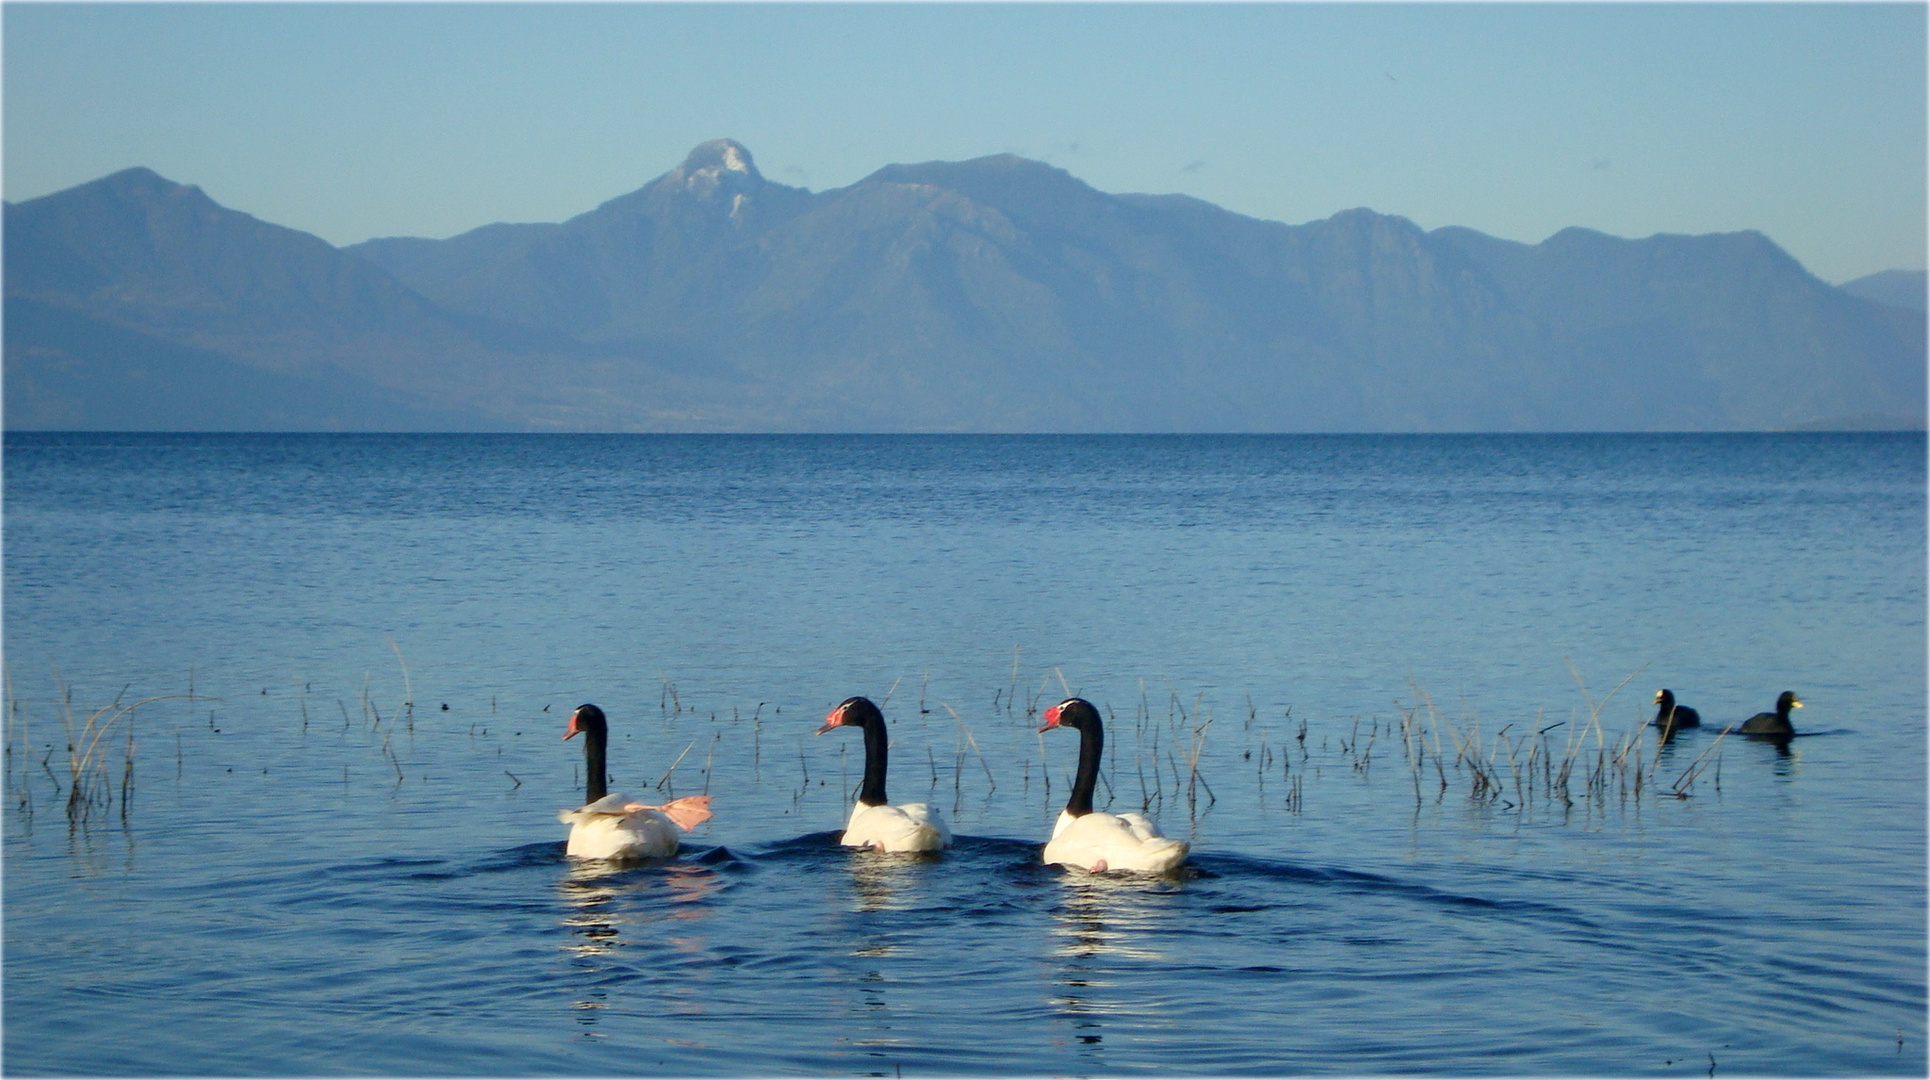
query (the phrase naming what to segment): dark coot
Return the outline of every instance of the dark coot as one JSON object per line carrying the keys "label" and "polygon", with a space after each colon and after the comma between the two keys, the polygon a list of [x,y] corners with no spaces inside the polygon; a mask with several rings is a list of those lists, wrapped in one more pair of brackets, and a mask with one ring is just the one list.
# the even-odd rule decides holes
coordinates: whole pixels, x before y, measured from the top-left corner
{"label": "dark coot", "polygon": [[1790,711],[1795,708],[1802,708],[1803,704],[1793,692],[1785,691],[1778,697],[1775,712],[1759,713],[1747,720],[1737,729],[1742,735],[1788,736],[1795,734],[1790,718]]}

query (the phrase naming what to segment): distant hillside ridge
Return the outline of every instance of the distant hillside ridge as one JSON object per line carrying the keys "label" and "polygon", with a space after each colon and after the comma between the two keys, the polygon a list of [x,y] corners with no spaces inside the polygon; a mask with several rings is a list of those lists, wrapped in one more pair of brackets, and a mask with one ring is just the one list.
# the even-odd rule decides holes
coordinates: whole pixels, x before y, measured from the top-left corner
{"label": "distant hillside ridge", "polygon": [[1886,270],[1844,283],[1840,288],[1853,295],[1877,302],[1920,312],[1926,311],[1926,271]]}
{"label": "distant hillside ridge", "polygon": [[[152,396],[94,348],[112,328],[122,353],[195,349],[195,358],[306,381],[203,380],[204,415],[370,428],[563,431],[1429,431],[1775,430],[1831,424],[1922,427],[1926,365],[1922,314],[1821,282],[1760,233],[1622,239],[1575,228],[1531,246],[1355,208],[1301,226],[1252,219],[1188,197],[1099,192],[1066,171],[1013,155],[890,166],[846,187],[815,193],[765,180],[747,147],[726,138],[702,144],[678,168],[563,223],[489,225],[446,240],[390,237],[336,249],[315,236],[265,223],[140,168],[6,208],[6,300],[36,305],[19,331],[7,320],[7,383],[37,386],[31,410],[7,396],[8,428],[84,424],[58,370],[93,348],[87,392],[92,407],[138,422]],[[318,419],[284,398],[339,384],[349,408]],[[156,430],[182,422],[176,411],[153,411]]]}

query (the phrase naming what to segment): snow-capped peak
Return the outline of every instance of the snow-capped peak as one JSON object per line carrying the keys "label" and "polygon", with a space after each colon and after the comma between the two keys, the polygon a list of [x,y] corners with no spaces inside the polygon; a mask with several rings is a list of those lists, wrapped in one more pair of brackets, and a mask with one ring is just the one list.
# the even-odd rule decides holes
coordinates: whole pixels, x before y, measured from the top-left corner
{"label": "snow-capped peak", "polygon": [[742,190],[748,180],[751,187],[764,182],[748,149],[732,139],[718,139],[703,143],[692,150],[679,170],[683,186],[688,190],[708,194],[722,185],[734,190]]}

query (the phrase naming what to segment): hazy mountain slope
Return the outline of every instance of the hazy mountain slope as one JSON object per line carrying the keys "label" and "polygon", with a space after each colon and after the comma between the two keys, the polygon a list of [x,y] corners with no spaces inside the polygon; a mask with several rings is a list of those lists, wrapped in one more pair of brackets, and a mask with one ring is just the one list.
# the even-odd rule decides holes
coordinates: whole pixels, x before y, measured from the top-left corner
{"label": "hazy mountain slope", "polygon": [[1565,370],[1566,395],[1604,417],[1652,416],[1661,428],[1787,427],[1817,418],[1875,412],[1921,417],[1924,391],[1924,340],[1922,323],[1849,296],[1815,278],[1767,238],[1752,232],[1698,236],[1660,235],[1636,242],[1572,227],[1533,247],[1501,241],[1451,227],[1433,234],[1469,253],[1542,327],[1541,357],[1550,370]]}
{"label": "hazy mountain slope", "polygon": [[438,321],[428,304],[380,270],[342,254],[319,238],[266,223],[217,205],[197,188],[174,184],[145,169],[130,169],[68,191],[7,207],[6,291],[155,332],[194,338],[209,344],[260,339],[284,341],[297,349]]}
{"label": "hazy mountain slope", "polygon": [[1842,290],[1860,298],[1919,312],[1926,311],[1927,276],[1925,271],[1886,270],[1847,282],[1839,286]]}
{"label": "hazy mountain slope", "polygon": [[480,431],[509,429],[499,418],[438,408],[412,394],[381,387],[333,369],[306,377],[251,368],[213,352],[179,345],[17,296],[6,306],[5,423],[6,430],[343,431]]}
{"label": "hazy mountain slope", "polygon": [[[443,310],[365,259],[346,254],[315,237],[218,206],[197,188],[172,183],[145,169],[130,169],[79,187],[5,208],[7,305],[30,301],[263,371],[331,382],[347,377],[343,393],[360,394],[358,384],[395,391],[397,400],[430,404],[445,413],[476,416],[483,427],[552,428],[616,427],[681,407],[680,377],[639,350],[593,348],[571,338],[496,319]],[[243,379],[226,391],[234,400],[207,406],[240,416],[269,384]],[[219,380],[206,386],[209,394],[223,393]],[[261,423],[282,423],[264,411]]]}

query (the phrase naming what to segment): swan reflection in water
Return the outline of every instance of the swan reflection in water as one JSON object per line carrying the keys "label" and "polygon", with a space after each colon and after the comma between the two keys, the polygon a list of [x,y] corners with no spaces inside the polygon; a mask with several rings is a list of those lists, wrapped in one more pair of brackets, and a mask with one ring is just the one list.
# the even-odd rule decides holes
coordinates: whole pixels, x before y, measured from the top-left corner
{"label": "swan reflection in water", "polygon": [[[642,925],[671,920],[694,922],[708,917],[705,901],[721,887],[721,879],[711,868],[671,862],[640,868],[603,862],[576,862],[558,885],[561,897],[569,909],[561,922],[572,935],[571,950],[586,955],[609,952],[619,934],[619,924]],[[631,904],[616,904],[620,898],[631,898]]]}
{"label": "swan reflection in water", "polygon": [[1170,883],[1136,875],[1068,875],[1064,878],[1064,900],[1055,913],[1052,933],[1058,940],[1051,954],[1058,957],[1089,958],[1108,956],[1138,960],[1165,961],[1166,953],[1151,947],[1144,935],[1155,930],[1168,918],[1172,904]]}
{"label": "swan reflection in water", "polygon": [[1096,1045],[1102,1041],[1103,1019],[1131,1017],[1142,1024],[1149,1014],[1123,1001],[1114,991],[1120,962],[1165,962],[1169,955],[1153,945],[1152,935],[1174,917],[1171,881],[1138,876],[1067,874],[1063,880],[1063,901],[1054,912],[1052,956],[1064,962],[1056,980],[1059,990],[1050,1000],[1051,1006],[1070,1022],[1081,1044]]}
{"label": "swan reflection in water", "polygon": [[[943,861],[937,852],[880,852],[873,849],[845,848],[839,851],[851,888],[835,902],[846,914],[831,921],[840,933],[839,949],[851,960],[828,1013],[844,1033],[838,1040],[852,1049],[855,1072],[889,1076],[894,1062],[916,1049],[917,1043],[904,1032],[903,1004],[891,1001],[893,965],[904,962],[906,928],[886,914],[916,910],[927,898],[926,877],[930,864]],[[833,873],[834,881],[845,876]]]}
{"label": "swan reflection in water", "polygon": [[910,910],[923,895],[921,864],[941,861],[942,856],[934,852],[884,853],[869,849],[851,849],[846,855],[855,897],[855,909],[859,912]]}
{"label": "swan reflection in water", "polygon": [[[668,950],[677,955],[649,961],[652,971],[674,966],[682,976],[660,984],[660,1010],[671,1013],[703,1013],[704,998],[692,984],[704,980],[701,960],[709,948],[708,938],[694,932],[709,914],[708,899],[722,887],[723,879],[709,867],[673,862],[638,867],[607,863],[575,861],[557,886],[565,908],[560,924],[569,934],[563,950],[575,958],[578,973],[599,977],[611,966],[603,962],[625,949]],[[579,1011],[578,1024],[594,1025],[597,1011],[606,1007],[607,988],[585,989],[585,998],[571,1003]]]}
{"label": "swan reflection in water", "polygon": [[[940,857],[933,852],[885,853],[867,849],[851,849],[846,856],[854,897],[853,911],[860,915],[914,909],[923,895],[919,863],[938,861]],[[850,945],[848,956],[878,958],[898,953],[901,947],[881,929],[865,925],[859,928],[864,931]],[[875,982],[878,974],[873,971],[868,977]]]}

